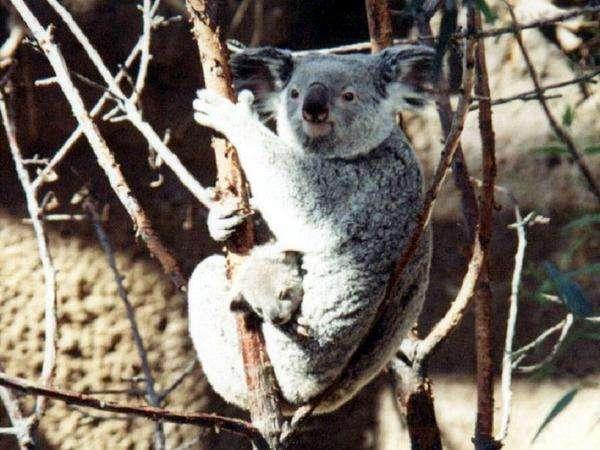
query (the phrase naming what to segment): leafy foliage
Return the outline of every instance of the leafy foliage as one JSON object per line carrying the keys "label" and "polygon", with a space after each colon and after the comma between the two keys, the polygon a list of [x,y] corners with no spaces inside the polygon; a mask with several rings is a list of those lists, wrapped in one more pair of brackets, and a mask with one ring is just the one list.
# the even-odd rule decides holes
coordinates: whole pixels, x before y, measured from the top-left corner
{"label": "leafy foliage", "polygon": [[592,307],[590,303],[584,295],[580,286],[566,275],[560,272],[556,266],[550,262],[544,262],[544,267],[547,273],[567,308],[577,317],[586,317],[592,314]]}
{"label": "leafy foliage", "polygon": [[595,155],[600,154],[600,144],[595,144],[597,145],[592,145],[585,148],[584,148],[583,152],[589,155]]}
{"label": "leafy foliage", "polygon": [[534,149],[534,152],[542,154],[548,156],[564,156],[569,154],[569,153],[565,146],[555,145],[549,145]]}
{"label": "leafy foliage", "polygon": [[565,231],[579,228],[583,228],[592,225],[596,224],[600,224],[600,213],[592,213],[590,214],[586,214],[568,223],[563,229]]}
{"label": "leafy foliage", "polygon": [[571,105],[567,105],[564,112],[563,111],[562,120],[562,124],[565,126],[570,127],[572,124],[574,119],[575,113]]}
{"label": "leafy foliage", "polygon": [[565,394],[557,401],[540,426],[536,432],[531,442],[533,443],[547,426],[551,422],[570,404],[579,390],[578,388],[573,388]]}
{"label": "leafy foliage", "polygon": [[480,10],[483,15],[485,19],[486,23],[492,24],[497,20],[498,16],[491,9],[487,3],[486,0],[475,0],[475,4],[476,8]]}

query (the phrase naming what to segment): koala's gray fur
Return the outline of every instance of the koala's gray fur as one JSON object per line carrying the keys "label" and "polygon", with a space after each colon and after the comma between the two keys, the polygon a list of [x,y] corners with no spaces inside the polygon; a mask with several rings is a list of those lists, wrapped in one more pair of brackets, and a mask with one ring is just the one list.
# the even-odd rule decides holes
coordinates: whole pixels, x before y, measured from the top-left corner
{"label": "koala's gray fur", "polygon": [[[263,324],[264,338],[283,397],[292,406],[302,405],[320,393],[343,373],[337,392],[320,405],[319,413],[333,410],[349,399],[384,367],[418,317],[426,290],[430,260],[429,232],[406,270],[393,299],[380,316],[376,315],[394,264],[404,248],[422,204],[422,178],[420,167],[406,138],[396,124],[396,113],[402,107],[420,105],[433,50],[422,46],[393,47],[377,55],[311,55],[295,58],[288,52],[270,48],[247,50],[231,59],[240,99],[237,105],[207,91],[200,91],[194,103],[196,121],[223,133],[236,148],[252,189],[253,201],[280,246],[302,254],[302,286],[304,293],[297,316],[311,332],[305,337],[265,320]],[[232,294],[226,279],[224,256],[211,256],[197,265],[189,284],[190,332],[207,378],[220,395],[241,407],[246,407],[246,387],[234,320],[226,301]],[[316,125],[304,119],[305,97],[315,82],[325,87],[329,120]],[[277,136],[259,121],[257,113],[276,118]]]}
{"label": "koala's gray fur", "polygon": [[294,252],[283,251],[273,244],[266,244],[255,247],[236,270],[231,289],[233,307],[243,307],[246,303],[254,312],[265,320],[277,325],[282,325],[289,322],[301,302],[303,295],[301,270],[299,264],[298,255]]}

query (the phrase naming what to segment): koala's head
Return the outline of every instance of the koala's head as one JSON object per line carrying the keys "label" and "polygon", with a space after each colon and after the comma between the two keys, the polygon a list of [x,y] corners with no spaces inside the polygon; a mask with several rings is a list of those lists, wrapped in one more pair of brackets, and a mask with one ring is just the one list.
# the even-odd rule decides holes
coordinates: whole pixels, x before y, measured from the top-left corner
{"label": "koala's head", "polygon": [[300,57],[293,56],[290,52],[269,47],[245,50],[233,56],[231,61],[237,91],[248,89],[255,95],[255,107],[260,114],[276,117],[278,134],[283,138],[298,145],[305,150],[327,157],[353,158],[367,153],[383,141],[392,131],[396,124],[396,113],[402,109],[424,106],[434,50],[426,46],[412,45],[391,47],[376,55],[331,55],[311,54]]}
{"label": "koala's head", "polygon": [[302,271],[300,267],[299,253],[291,251],[281,251],[276,246],[268,245],[255,247],[250,254],[237,269],[234,280],[233,293],[242,297],[261,316],[267,321],[277,324],[283,324],[289,321],[303,299],[302,276]]}

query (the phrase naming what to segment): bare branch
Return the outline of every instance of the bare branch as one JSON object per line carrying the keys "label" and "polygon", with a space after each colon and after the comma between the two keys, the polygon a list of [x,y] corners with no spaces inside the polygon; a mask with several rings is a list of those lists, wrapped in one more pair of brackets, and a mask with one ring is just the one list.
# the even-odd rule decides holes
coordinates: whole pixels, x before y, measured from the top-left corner
{"label": "bare branch", "polygon": [[370,39],[370,49],[372,53],[376,53],[391,45],[393,39],[391,17],[387,0],[365,0],[367,17]]}
{"label": "bare branch", "polygon": [[142,42],[142,50],[141,50],[139,67],[137,76],[130,99],[132,103],[137,104],[144,88],[146,80],[148,68],[151,58],[150,48],[151,42],[152,16],[151,11],[150,0],[143,0],[142,9],[142,34],[141,38]]}
{"label": "bare branch", "polygon": [[181,373],[165,390],[161,392],[159,396],[159,400],[162,404],[169,395],[193,372],[197,364],[197,360],[192,360],[187,366]]}
{"label": "bare branch", "polygon": [[515,216],[515,227],[517,231],[518,242],[515,257],[515,261],[511,285],[511,293],[509,301],[509,312],[508,316],[502,366],[501,381],[502,405],[501,428],[496,440],[503,441],[507,436],[511,410],[512,392],[511,388],[512,374],[513,342],[515,333],[518,310],[518,297],[525,253],[527,242],[525,228],[532,216],[532,212],[524,219],[522,218],[519,206],[515,202],[514,206]]}
{"label": "bare branch", "polygon": [[[565,13],[562,13],[552,17],[536,20],[523,24],[497,28],[479,32],[461,32],[453,34],[453,39],[459,40],[468,36],[479,39],[495,37],[504,34],[513,33],[517,31],[534,28],[538,28],[569,20],[582,15],[600,12],[600,6],[588,6],[586,7],[573,9]],[[300,56],[310,53],[320,53],[324,54],[333,53],[349,53],[366,52],[371,49],[371,42],[363,42],[361,43],[351,44],[322,49],[317,49],[298,51],[294,52],[295,55]],[[421,42],[422,39],[436,39],[436,36],[423,36],[417,39],[394,39],[392,45],[413,44]]]}
{"label": "bare branch", "polygon": [[543,95],[543,91],[540,82],[539,75],[532,62],[528,52],[524,44],[521,31],[515,14],[513,8],[509,2],[505,1],[513,22],[515,30],[514,34],[528,69],[531,78],[538,96],[539,101],[551,127],[559,139],[564,143],[572,158],[577,165],[588,185],[588,189],[594,194],[598,203],[600,204],[600,189],[581,153],[577,148],[572,138],[569,134],[558,122],[551,111],[547,102]]}
{"label": "bare branch", "polygon": [[[212,198],[204,187],[196,180],[179,159],[168,147],[148,122],[144,120],[141,113],[134,102],[125,95],[98,53],[66,8],[56,0],[46,0],[58,14],[81,45],[108,87],[109,91],[121,101],[121,106],[126,118],[143,135],[150,145],[160,156],[176,175],[184,186],[204,205],[209,208],[212,203]],[[17,0],[12,3],[23,3],[22,0]]]}
{"label": "bare branch", "polygon": [[436,169],[431,186],[426,194],[423,207],[417,220],[417,224],[413,230],[408,244],[395,267],[386,289],[385,301],[391,298],[395,286],[418,247],[420,238],[429,222],[434,204],[442,184],[446,176],[458,145],[470,103],[473,80],[474,60],[475,40],[469,39],[466,44],[465,53],[465,64],[463,75],[462,93],[453,119],[451,128],[441,153],[441,158]]}
{"label": "bare branch", "polygon": [[[57,336],[56,296],[56,271],[53,264],[44,228],[40,216],[42,209],[38,203],[34,189],[31,185],[29,174],[22,161],[23,157],[17,141],[16,130],[12,113],[8,108],[4,93],[0,91],[0,112],[6,133],[7,138],[19,180],[25,193],[27,207],[32,223],[36,239],[44,277],[44,355],[40,379],[43,385],[51,384],[55,372]],[[37,422],[42,416],[46,407],[45,397],[37,397],[35,408],[35,417]]]}
{"label": "bare branch", "polygon": [[26,35],[26,29],[21,23],[17,21],[12,12],[9,21],[9,35],[0,47],[0,69],[3,69],[11,64],[12,64],[14,56]]}
{"label": "bare branch", "polygon": [[264,0],[254,0],[254,21],[253,26],[252,35],[250,39],[250,46],[253,47],[259,46],[263,38],[264,28]]}
{"label": "bare branch", "polygon": [[[597,70],[590,73],[574,78],[570,80],[551,84],[541,87],[540,91],[543,92],[550,90],[561,88],[567,86],[584,82],[589,83],[595,83],[594,78],[600,75],[600,70]],[[538,100],[540,96],[539,92],[534,90],[516,94],[512,96],[495,99],[491,101],[491,105],[495,106],[508,103],[517,100],[525,101]],[[479,108],[479,104],[475,104],[470,107],[471,111]],[[554,96],[550,96],[544,95],[545,99],[557,98]],[[473,101],[480,102],[480,98],[475,97]]]}
{"label": "bare branch", "polygon": [[[127,316],[131,329],[134,341],[140,360],[142,369],[145,379],[146,395],[148,403],[152,406],[159,407],[161,402],[155,388],[155,381],[152,374],[148,360],[147,353],[139,329],[133,306],[129,300],[127,292],[123,284],[123,277],[118,270],[114,253],[112,246],[108,237],[102,226],[96,206],[91,199],[87,199],[83,205],[90,217],[99,241],[105,254],[109,266],[113,274],[117,288],[117,292],[125,307]],[[154,436],[155,448],[159,450],[165,449],[165,434],[162,422],[157,422]]]}
{"label": "bare branch", "polygon": [[189,413],[177,412],[149,406],[136,406],[124,405],[101,400],[91,396],[76,392],[44,387],[24,379],[10,376],[4,373],[0,373],[0,385],[5,387],[32,395],[37,395],[59,400],[68,404],[91,408],[102,411],[141,417],[155,421],[161,421],[180,424],[185,424],[225,431],[246,437],[259,444],[264,448],[265,442],[258,430],[251,424],[242,420],[204,413]]}
{"label": "bare branch", "polygon": [[538,370],[553,360],[557,355],[568,334],[568,333],[574,322],[574,315],[569,313],[566,317],[562,324],[561,328],[561,332],[558,339],[555,344],[551,352],[540,362],[536,364],[527,366],[519,366],[516,361],[513,368],[517,371],[523,373],[530,373]]}
{"label": "bare branch", "polygon": [[[524,355],[531,350],[536,348],[540,346],[548,337],[557,332],[562,330],[566,323],[566,319],[563,319],[562,321],[544,331],[540,335],[530,342],[512,353],[513,359]],[[518,364],[514,362],[512,364],[514,370]]]}
{"label": "bare branch", "polygon": [[[35,415],[25,418],[18,400],[13,394],[10,389],[4,387],[0,387],[0,400],[4,406],[12,427],[6,428],[0,428],[0,435],[5,434],[10,434],[15,436],[18,442],[20,450],[35,450],[35,444],[32,435],[32,430],[35,419]],[[0,373],[3,369],[0,364]]]}
{"label": "bare branch", "polygon": [[[266,350],[259,320],[247,314],[239,312],[235,315],[247,386],[249,411],[252,419],[272,448],[278,448],[283,422],[280,403],[281,397],[273,369]],[[201,0],[186,0],[193,25],[193,32],[198,46],[206,88],[211,90],[232,101],[236,101],[232,86],[232,76],[228,60],[227,50],[220,34],[220,28],[215,18],[216,3]],[[233,194],[238,200],[240,209],[249,210],[247,184],[236,152],[232,145],[226,141],[213,139],[213,147],[215,151],[218,175],[217,189],[221,197]],[[227,243],[227,273],[230,278],[243,257],[254,246],[254,230],[251,221],[246,221],[239,233],[234,234],[234,238]]]}
{"label": "bare branch", "polygon": [[10,0],[13,4],[31,31],[50,63],[56,75],[57,80],[71,107],[72,111],[95,154],[100,165],[107,176],[111,186],[131,217],[136,227],[137,234],[143,239],[150,251],[159,261],[165,271],[171,278],[177,287],[181,288],[185,287],[185,279],[176,261],[153,230],[149,219],[137,200],[133,195],[124,177],[120,168],[97,127],[92,121],[80,95],[72,80],[64,59],[58,47],[53,41],[50,32],[45,30],[23,0]]}
{"label": "bare branch", "polygon": [[[72,147],[83,134],[83,127],[80,124],[54,155],[50,162],[38,175],[32,183],[37,190],[45,182],[48,176],[64,158]],[[142,49],[143,37],[140,38],[126,59],[121,68],[115,77],[115,81],[118,83],[124,78],[127,72],[138,56]],[[90,111],[90,117],[95,118],[102,110],[108,100],[113,98],[111,94],[107,90],[100,98]],[[57,81],[56,77],[52,77],[52,80],[55,84]]]}
{"label": "bare branch", "polygon": [[[476,366],[477,392],[477,416],[474,439],[475,449],[491,449],[501,447],[493,438],[493,425],[494,407],[493,386],[494,380],[492,354],[492,309],[493,297],[489,282],[489,260],[493,223],[494,197],[494,188],[496,173],[495,146],[495,137],[493,128],[489,81],[486,61],[484,41],[480,40],[476,49],[475,62],[476,69],[475,94],[481,98],[479,105],[479,125],[482,149],[483,186],[479,210],[479,232],[484,261],[482,270],[479,277],[474,300],[475,304]],[[468,11],[468,20],[473,24],[469,28],[479,32],[482,27],[481,13],[472,4]]]}

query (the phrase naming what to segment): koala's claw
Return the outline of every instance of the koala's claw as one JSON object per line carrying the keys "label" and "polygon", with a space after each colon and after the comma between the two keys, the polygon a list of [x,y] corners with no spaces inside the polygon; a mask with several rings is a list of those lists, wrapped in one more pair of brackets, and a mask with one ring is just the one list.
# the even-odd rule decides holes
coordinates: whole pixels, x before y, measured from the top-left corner
{"label": "koala's claw", "polygon": [[239,126],[240,122],[248,117],[252,117],[252,105],[254,101],[254,95],[246,89],[239,94],[237,104],[222,96],[206,89],[197,90],[197,98],[193,101],[194,119],[201,125],[212,128],[220,133],[227,135],[227,130],[231,131],[231,126]]}
{"label": "koala's claw", "polygon": [[207,223],[210,236],[217,242],[222,242],[228,239],[235,231],[238,226],[248,217],[253,214],[245,213],[240,209],[236,198],[233,197],[217,203],[212,207],[208,214]]}
{"label": "koala's claw", "polygon": [[238,104],[242,107],[246,108],[250,112],[255,98],[253,94],[250,90],[242,90],[238,95]]}
{"label": "koala's claw", "polygon": [[212,128],[217,131],[225,134],[227,126],[231,124],[231,117],[235,109],[233,103],[220,95],[205,89],[197,90],[197,98],[193,101],[194,119],[201,125]]}

